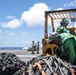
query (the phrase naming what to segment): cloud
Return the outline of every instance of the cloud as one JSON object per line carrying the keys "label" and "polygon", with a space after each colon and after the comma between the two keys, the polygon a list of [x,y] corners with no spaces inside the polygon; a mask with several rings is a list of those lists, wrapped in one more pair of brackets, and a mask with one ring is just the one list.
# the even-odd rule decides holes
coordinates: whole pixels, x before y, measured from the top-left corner
{"label": "cloud", "polygon": [[17,17],[13,16],[10,15],[5,18],[9,19],[15,19]]}
{"label": "cloud", "polygon": [[28,32],[22,32],[23,35],[28,35]]}
{"label": "cloud", "polygon": [[[45,19],[45,16],[44,15],[45,15],[45,11],[49,11],[51,9],[45,3],[36,3],[36,4],[34,4],[33,6],[29,8],[29,10],[28,11],[24,11],[21,16],[20,19],[17,19],[15,16],[11,16],[10,14],[7,18],[7,19],[12,19],[11,21],[8,21],[8,22],[2,22],[2,23],[0,22],[0,25],[5,28],[17,28],[20,27],[21,25],[26,24],[28,27],[33,27],[33,26],[40,26],[44,24],[44,19]],[[71,2],[64,5],[64,7],[76,6],[76,0],[74,0],[73,2]],[[55,10],[63,10],[63,8],[59,8]],[[50,21],[49,22],[50,22]],[[49,23],[50,24],[50,23]]]}
{"label": "cloud", "polygon": [[75,7],[76,5],[76,0],[74,0],[74,1],[66,3],[65,5],[64,3],[64,7]]}
{"label": "cloud", "polygon": [[63,8],[58,8],[55,10],[63,10]]}
{"label": "cloud", "polygon": [[9,35],[14,35],[15,33],[14,32],[10,32]]}
{"label": "cloud", "polygon": [[0,28],[0,41],[3,37],[2,34],[2,30]]}
{"label": "cloud", "polygon": [[75,21],[74,27],[76,27],[76,23]]}
{"label": "cloud", "polygon": [[28,40],[22,43],[26,46],[24,47],[31,47],[31,41],[28,41]]}
{"label": "cloud", "polygon": [[55,20],[54,22],[55,32],[57,28],[57,27],[61,25],[60,24],[61,20]]}
{"label": "cloud", "polygon": [[3,22],[1,23],[0,21],[0,25],[5,28],[15,28],[19,27],[23,24],[26,23],[28,27],[31,26],[43,25],[44,23],[44,12],[47,10],[49,10],[49,7],[44,3],[38,3],[34,4],[34,6],[30,7],[28,11],[24,11],[22,14],[20,19],[16,19],[16,17],[15,16],[11,16],[11,15],[5,18],[9,19],[13,19],[11,21],[7,22]]}
{"label": "cloud", "polygon": [[21,26],[21,24],[20,20],[16,19],[14,19],[8,22],[1,23],[2,27],[7,28],[16,28],[20,26]]}
{"label": "cloud", "polygon": [[30,8],[29,9],[28,11],[24,11],[22,14],[21,19],[22,21],[27,23],[27,26],[31,26],[42,25],[44,22],[44,12],[47,10],[49,10],[49,7],[44,3],[36,3],[38,4],[33,4],[35,5]]}
{"label": "cloud", "polygon": [[1,21],[0,24],[1,26]]}

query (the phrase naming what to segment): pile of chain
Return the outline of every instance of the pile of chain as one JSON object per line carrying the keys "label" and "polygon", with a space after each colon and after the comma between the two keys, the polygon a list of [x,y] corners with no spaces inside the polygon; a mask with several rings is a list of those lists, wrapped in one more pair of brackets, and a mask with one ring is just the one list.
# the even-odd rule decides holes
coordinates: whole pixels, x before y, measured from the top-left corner
{"label": "pile of chain", "polygon": [[44,75],[40,73],[42,72],[38,70],[40,69],[36,66],[33,70],[32,67],[36,62],[40,62],[40,64],[42,68],[46,74],[47,75],[76,75],[76,71],[74,70],[76,70],[76,66],[74,65],[72,65],[66,62],[64,62],[59,58],[56,56],[38,56],[38,57],[31,59],[33,60],[28,61],[26,66],[23,68],[21,68],[21,70],[16,72],[14,75]]}
{"label": "pile of chain", "polygon": [[0,75],[13,75],[13,74],[24,66],[25,66],[25,63],[18,58],[15,54],[7,53],[0,53]]}
{"label": "pile of chain", "polygon": [[[7,53],[0,53],[0,75],[40,75],[44,75],[44,74],[42,74],[42,72],[43,70],[45,72],[45,75],[71,75],[76,75],[76,66],[74,65],[72,65],[60,59],[59,57],[55,56],[41,56],[43,55],[34,58],[26,62],[26,63],[20,60],[15,54]],[[42,71],[40,71],[39,67],[37,66],[36,66],[33,68],[32,69],[33,65],[35,65],[36,62],[39,62],[40,66],[41,64],[42,70]]]}

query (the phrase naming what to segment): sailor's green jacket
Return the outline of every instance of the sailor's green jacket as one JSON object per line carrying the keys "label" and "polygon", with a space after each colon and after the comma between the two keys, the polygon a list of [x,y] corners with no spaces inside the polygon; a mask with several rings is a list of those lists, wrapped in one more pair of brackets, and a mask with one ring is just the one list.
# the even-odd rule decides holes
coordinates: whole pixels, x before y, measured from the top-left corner
{"label": "sailor's green jacket", "polygon": [[56,32],[60,34],[61,33],[68,33],[68,30],[63,26],[59,26],[56,31]]}
{"label": "sailor's green jacket", "polygon": [[60,52],[61,52],[65,59],[66,61],[68,58],[68,62],[72,64],[74,63],[76,56],[76,37],[73,35],[69,33],[63,33],[59,34],[61,37],[61,43],[59,47],[60,48]]}

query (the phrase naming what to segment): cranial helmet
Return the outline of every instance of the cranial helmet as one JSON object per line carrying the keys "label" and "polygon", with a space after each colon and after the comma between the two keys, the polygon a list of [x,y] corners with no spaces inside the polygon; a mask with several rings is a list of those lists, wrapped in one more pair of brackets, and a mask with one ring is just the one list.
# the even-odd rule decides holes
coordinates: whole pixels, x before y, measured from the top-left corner
{"label": "cranial helmet", "polygon": [[52,33],[49,35],[48,42],[49,43],[54,43],[57,38],[61,39],[60,38],[60,35],[57,33]]}
{"label": "cranial helmet", "polygon": [[63,24],[69,24],[68,20],[65,18],[63,18],[61,22],[61,26]]}

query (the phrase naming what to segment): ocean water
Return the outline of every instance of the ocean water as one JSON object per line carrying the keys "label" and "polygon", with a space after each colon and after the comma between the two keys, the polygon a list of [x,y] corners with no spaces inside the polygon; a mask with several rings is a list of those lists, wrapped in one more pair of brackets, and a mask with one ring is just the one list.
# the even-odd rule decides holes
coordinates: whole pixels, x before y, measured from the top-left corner
{"label": "ocean water", "polygon": [[[29,47],[0,47],[0,50],[23,50],[23,48],[26,49],[31,48]],[[41,50],[42,50],[42,47],[38,48]]]}
{"label": "ocean water", "polygon": [[0,50],[22,50],[23,47],[0,47]]}

